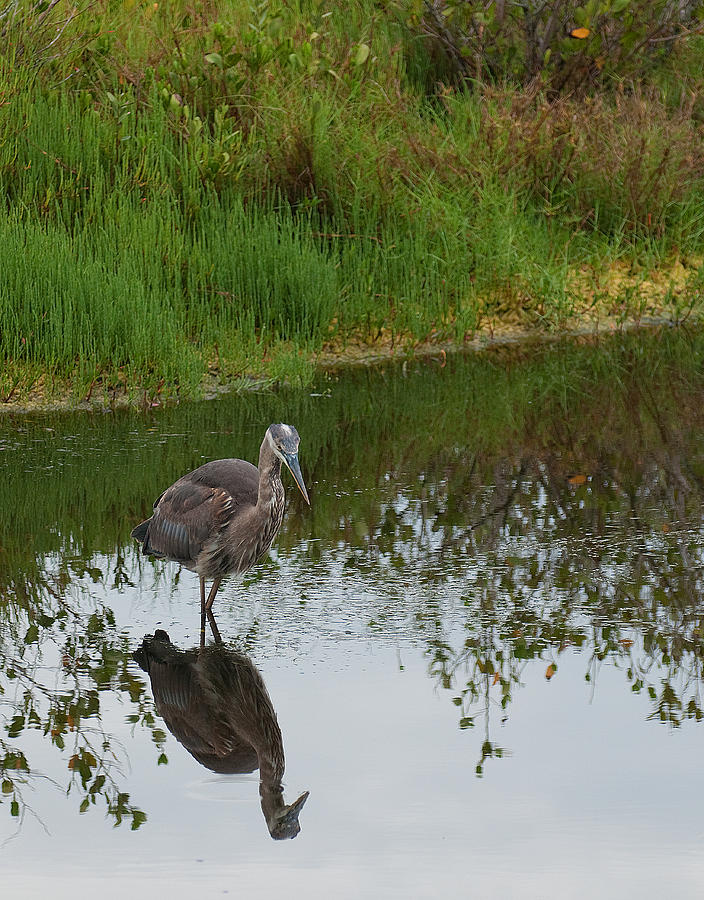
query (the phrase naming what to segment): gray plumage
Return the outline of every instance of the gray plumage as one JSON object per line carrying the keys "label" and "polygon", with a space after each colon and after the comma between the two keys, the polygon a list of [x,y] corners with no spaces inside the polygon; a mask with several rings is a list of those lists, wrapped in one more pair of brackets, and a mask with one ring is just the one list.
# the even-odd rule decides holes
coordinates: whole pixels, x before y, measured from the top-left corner
{"label": "gray plumage", "polygon": [[[309,502],[298,459],[299,435],[294,427],[283,424],[272,424],[267,430],[260,448],[258,468],[242,459],[222,459],[207,463],[180,478],[157,498],[152,516],[132,530],[132,536],[141,542],[144,554],[175,561],[196,572],[200,576],[201,604],[204,612],[211,608],[221,580],[226,575],[243,573],[249,569],[268,551],[278,532],[283,518],[285,496],[281,476],[281,461],[288,467],[305,499]],[[205,594],[205,579],[213,579],[213,585],[206,601]]]}
{"label": "gray plumage", "polygon": [[199,763],[212,771],[224,774],[247,773],[259,768],[261,808],[273,839],[294,838],[300,831],[298,816],[308,796],[306,791],[290,806],[284,803],[282,781],[285,768],[283,741],[274,708],[261,675],[248,657],[220,644],[205,648],[182,651],[173,645],[165,631],[157,630],[153,636],[147,635],[133,657],[149,675],[157,711],[172,734]]}

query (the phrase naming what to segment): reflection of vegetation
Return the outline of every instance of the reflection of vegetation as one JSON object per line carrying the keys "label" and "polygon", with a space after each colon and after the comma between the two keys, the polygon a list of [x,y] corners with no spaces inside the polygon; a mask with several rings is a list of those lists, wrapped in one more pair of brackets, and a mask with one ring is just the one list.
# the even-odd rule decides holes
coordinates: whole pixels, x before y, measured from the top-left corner
{"label": "reflection of vegetation", "polygon": [[[81,813],[102,800],[109,816],[119,825],[126,817],[136,830],[147,818],[122,789],[121,749],[115,737],[103,730],[101,703],[108,689],[127,695],[137,709],[139,720],[152,729],[156,741],[160,740],[143,682],[128,671],[129,652],[126,638],[116,631],[113,615],[107,607],[98,606],[89,614],[81,614],[70,601],[60,598],[63,578],[43,576],[39,584],[26,585],[22,596],[8,594],[0,603],[3,636],[0,642],[0,774],[2,781],[2,802],[7,802],[10,815],[22,821],[27,811],[33,812],[26,792],[39,780],[49,780],[68,794],[79,794]],[[32,730],[39,731],[58,752],[69,777],[65,786],[59,777],[51,777],[32,763],[26,740]]]}
{"label": "reflection of vegetation", "polygon": [[[235,455],[257,459],[262,423],[284,420],[294,422],[302,436],[301,461],[307,482],[320,483],[312,510],[299,519],[300,504],[293,502],[285,539],[290,546],[311,535],[311,526],[322,534],[339,519],[354,545],[369,529],[347,528],[347,520],[373,527],[378,520],[379,504],[368,502],[372,492],[384,499],[385,476],[390,475],[389,489],[414,478],[421,473],[430,484],[444,482],[445,467],[461,463],[467,475],[472,462],[500,465],[500,459],[529,451],[538,457],[558,450],[566,466],[601,447],[616,453],[626,447],[631,458],[660,444],[660,424],[653,411],[693,429],[704,423],[700,394],[704,387],[704,333],[665,332],[647,336],[620,336],[595,347],[561,343],[538,350],[517,349],[450,359],[442,370],[436,360],[406,367],[351,373],[341,380],[331,375],[323,396],[297,392],[230,397],[207,403],[160,410],[155,418],[128,412],[97,416],[23,417],[4,422],[0,431],[0,452],[7,491],[6,504],[14,513],[0,522],[0,544],[6,552],[57,551],[64,557],[89,559],[97,551],[111,553],[128,542],[129,526],[150,509],[151,499],[178,476],[208,459]],[[344,506],[324,485],[333,481],[343,487],[346,478],[354,479],[356,492],[345,497]],[[37,489],[27,492],[28,478]]]}
{"label": "reflection of vegetation", "polygon": [[[373,619],[381,626],[399,607],[406,584],[417,584],[424,608],[414,610],[417,631],[428,643],[434,676],[453,693],[463,727],[485,726],[479,765],[502,752],[487,732],[492,710],[507,716],[530,659],[558,666],[566,649],[588,656],[584,671],[593,685],[603,663],[618,665],[634,692],[648,694],[652,718],[672,726],[701,719],[704,618],[701,614],[704,463],[700,437],[704,424],[704,335],[662,331],[646,337],[619,336],[598,346],[554,345],[537,352],[524,349],[430,363],[329,378],[323,397],[297,393],[227,398],[209,404],[162,410],[153,419],[131,413],[97,417],[27,418],[6,423],[0,435],[8,515],[0,521],[0,585],[8,624],[4,647],[19,646],[25,654],[39,646],[78,660],[80,697],[107,685],[129,693],[135,703],[147,702],[109,654],[127,652],[103,611],[94,613],[104,626],[94,634],[80,630],[72,612],[61,618],[59,598],[78,576],[118,588],[153,570],[131,545],[128,533],[163,487],[207,458],[239,455],[255,460],[263,424],[281,419],[295,423],[302,437],[301,461],[313,502],[310,513],[291,491],[287,527],[278,541],[288,558],[316,565],[316,579],[327,569],[333,584],[346,570],[399,590],[391,603],[380,602]],[[451,579],[467,604],[462,641],[447,632],[436,603]],[[153,729],[150,708],[138,706],[137,719]],[[89,764],[88,793],[102,771]],[[56,721],[71,734],[68,706]],[[85,725],[95,722],[89,707],[78,711]],[[94,665],[103,648],[109,655],[104,667]],[[108,558],[111,576],[95,561]]]}
{"label": "reflection of vegetation", "polygon": [[[649,718],[677,728],[687,720],[701,721],[704,654],[704,617],[695,613],[683,619],[682,626],[675,633],[653,623],[639,628],[632,622],[616,622],[609,625],[568,623],[548,615],[538,620],[530,615],[526,607],[517,606],[509,609],[477,610],[478,621],[468,620],[465,643],[456,649],[447,641],[432,638],[429,643],[430,673],[449,692],[460,713],[459,726],[464,729],[481,726],[483,730],[480,757],[476,767],[477,774],[481,776],[486,758],[503,756],[507,752],[491,739],[490,727],[493,719],[499,717],[502,724],[507,720],[510,705],[522,683],[527,661],[543,660],[545,678],[559,677],[559,658],[566,651],[587,654],[585,680],[595,685],[603,664],[610,664],[623,671],[634,693],[646,692],[652,708]],[[584,620],[588,611],[574,610],[574,620]],[[594,620],[600,615],[597,607]]]}
{"label": "reflection of vegetation", "polygon": [[[557,457],[539,460],[529,458],[493,470],[492,478],[475,469],[464,492],[447,490],[454,499],[452,523],[441,526],[443,556],[477,556],[481,570],[472,578],[465,602],[468,608],[465,642],[458,650],[439,638],[430,641],[431,673],[452,693],[461,712],[460,727],[473,727],[478,716],[484,718],[485,733],[478,775],[486,758],[502,754],[489,738],[490,711],[496,707],[504,717],[521,679],[526,660],[545,660],[548,679],[556,673],[560,654],[576,649],[589,655],[585,678],[594,685],[604,662],[622,669],[634,693],[646,692],[652,705],[651,718],[677,728],[687,719],[701,721],[704,653],[704,620],[699,603],[704,587],[700,528],[704,481],[703,459],[686,453],[663,424],[660,445],[647,460],[640,457],[640,446],[612,454],[600,453],[586,462],[590,472],[576,472]],[[482,488],[493,479],[491,491]]]}

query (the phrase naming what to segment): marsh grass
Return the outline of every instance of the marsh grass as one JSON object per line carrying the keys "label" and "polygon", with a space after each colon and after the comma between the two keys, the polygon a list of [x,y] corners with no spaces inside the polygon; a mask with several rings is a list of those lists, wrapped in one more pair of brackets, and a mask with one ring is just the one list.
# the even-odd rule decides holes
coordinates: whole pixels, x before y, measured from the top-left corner
{"label": "marsh grass", "polygon": [[[472,91],[446,87],[438,76],[432,96],[420,89],[402,20],[363,2],[342,4],[96,3],[70,7],[61,1],[46,10],[14,3],[5,8],[0,67],[0,351],[4,361],[0,397],[69,383],[78,398],[122,391],[151,400],[170,394],[194,395],[207,371],[229,380],[247,374],[300,381],[310,377],[312,356],[323,348],[358,341],[408,347],[439,339],[465,340],[488,322],[557,329],[608,294],[574,273],[628,269],[619,306],[609,295],[609,309],[625,320],[645,314],[641,278],[680,261],[697,273],[704,227],[704,166],[701,41],[681,41],[644,82],[616,83],[581,96],[551,96],[538,84],[474,84]],[[701,290],[671,290],[665,285],[659,302],[682,318],[699,314]]]}

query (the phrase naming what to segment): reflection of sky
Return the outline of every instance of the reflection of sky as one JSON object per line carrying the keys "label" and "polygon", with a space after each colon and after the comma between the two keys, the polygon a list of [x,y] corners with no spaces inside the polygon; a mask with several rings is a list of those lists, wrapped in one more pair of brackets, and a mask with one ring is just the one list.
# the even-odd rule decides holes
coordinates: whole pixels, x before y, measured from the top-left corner
{"label": "reflection of sky", "polygon": [[[262,620],[252,659],[261,669],[280,721],[286,753],[286,796],[290,801],[306,788],[312,793],[301,815],[302,832],[295,841],[276,843],[270,839],[260,811],[256,776],[221,778],[200,767],[169,735],[166,747],[169,765],[156,766],[158,752],[144,729],[124,724],[130,703],[105,694],[104,730],[120,736],[129,764],[123,760],[124,788],[149,817],[139,831],[112,827],[99,805],[80,817],[76,812],[79,800],[42,788],[28,798],[51,832],[49,837],[29,815],[19,836],[2,849],[4,897],[145,896],[236,896],[269,898],[278,890],[292,897],[523,897],[666,896],[695,897],[704,879],[702,854],[704,777],[699,728],[690,722],[674,732],[646,719],[650,709],[646,696],[633,696],[624,675],[605,663],[594,690],[585,681],[586,653],[563,652],[553,680],[545,681],[545,660],[526,663],[507,724],[501,727],[499,707],[492,712],[491,738],[511,752],[506,758],[486,761],[482,780],[473,775],[484,735],[480,715],[475,729],[460,731],[452,691],[442,690],[427,674],[428,660],[411,631],[396,620],[389,630],[369,628],[366,602],[305,604],[283,599],[287,580],[274,570],[252,586],[253,604],[238,603],[234,581],[218,600],[219,626],[230,637]],[[198,636],[196,578],[185,572],[171,596],[141,587],[105,591],[118,621],[137,640],[157,626],[165,627],[179,647],[193,646]],[[47,770],[67,757],[45,750],[36,731],[30,735],[31,762]],[[3,836],[10,834],[10,818],[0,818]],[[457,626],[447,628],[456,646],[461,639]]]}

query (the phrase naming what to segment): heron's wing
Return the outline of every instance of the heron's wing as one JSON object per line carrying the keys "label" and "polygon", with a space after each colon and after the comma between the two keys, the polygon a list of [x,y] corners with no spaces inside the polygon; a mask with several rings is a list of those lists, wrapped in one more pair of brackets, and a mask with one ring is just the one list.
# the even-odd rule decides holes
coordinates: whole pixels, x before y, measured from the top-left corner
{"label": "heron's wing", "polygon": [[193,663],[182,659],[159,661],[151,657],[148,669],[157,711],[174,737],[199,763],[214,772],[227,773],[250,773],[259,766],[256,749],[231,728],[222,705],[227,705],[228,697],[221,698],[221,702],[211,706],[213,698],[206,695],[195,673]]}
{"label": "heron's wing", "polygon": [[207,463],[185,476],[200,484],[215,487],[220,487],[229,494],[235,507],[255,505],[257,501],[259,482],[259,471],[256,466],[244,460],[238,459],[220,459]]}
{"label": "heron's wing", "polygon": [[149,674],[157,710],[176,739],[191,753],[212,756],[218,758],[225,757],[231,750],[231,741],[225,726],[204,701],[204,696],[195,679],[190,665],[156,661],[150,659]]}
{"label": "heron's wing", "polygon": [[242,460],[226,459],[210,462],[179,479],[157,499],[144,541],[143,552],[187,563],[194,562],[208,540],[225,528],[242,509],[257,504],[259,469]]}

